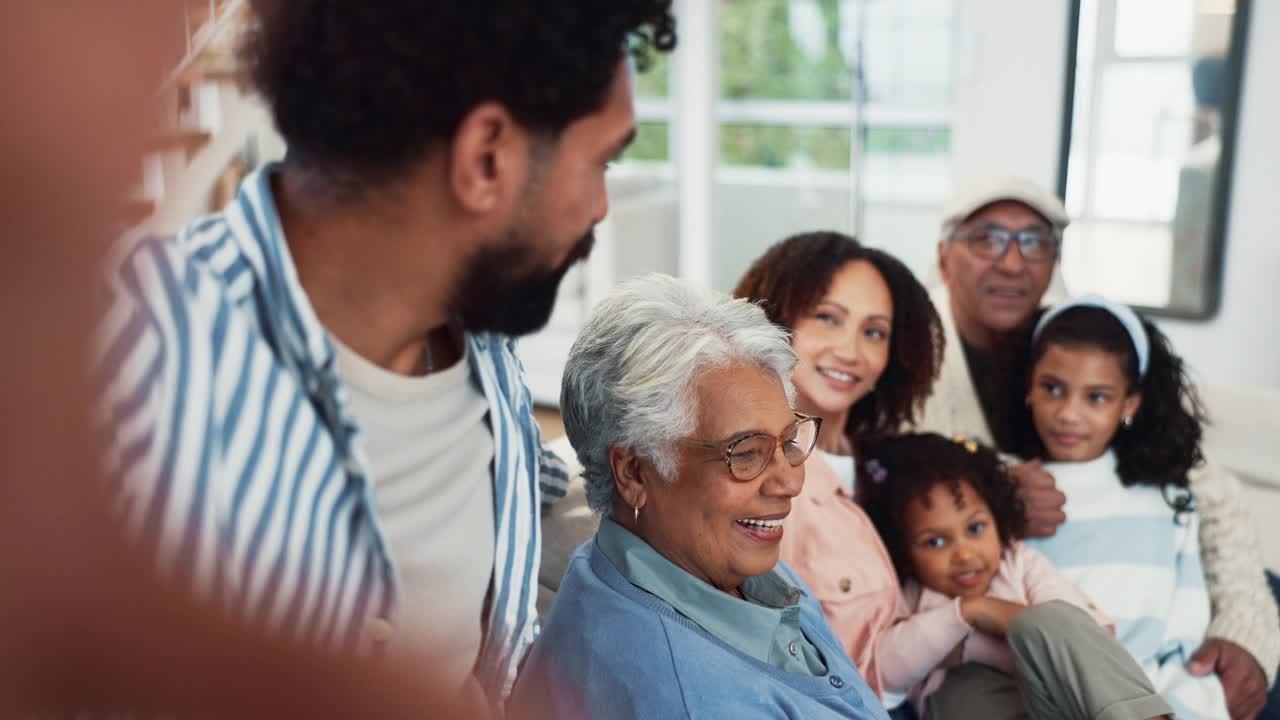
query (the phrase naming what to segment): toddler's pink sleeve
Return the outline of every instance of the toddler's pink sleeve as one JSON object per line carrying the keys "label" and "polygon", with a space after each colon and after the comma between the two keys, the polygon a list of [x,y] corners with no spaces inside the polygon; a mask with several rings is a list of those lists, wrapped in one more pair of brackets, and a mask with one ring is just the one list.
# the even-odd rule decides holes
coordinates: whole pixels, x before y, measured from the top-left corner
{"label": "toddler's pink sleeve", "polygon": [[885,690],[905,695],[923,681],[970,632],[970,627],[963,619],[960,613],[958,599],[937,607],[913,613],[904,600],[899,600],[898,621],[881,636],[876,655]]}
{"label": "toddler's pink sleeve", "polygon": [[964,650],[962,657],[964,662],[974,662],[986,665],[1010,674],[1014,673],[1014,665],[1012,653],[1005,639],[991,636],[975,629],[965,641]]}

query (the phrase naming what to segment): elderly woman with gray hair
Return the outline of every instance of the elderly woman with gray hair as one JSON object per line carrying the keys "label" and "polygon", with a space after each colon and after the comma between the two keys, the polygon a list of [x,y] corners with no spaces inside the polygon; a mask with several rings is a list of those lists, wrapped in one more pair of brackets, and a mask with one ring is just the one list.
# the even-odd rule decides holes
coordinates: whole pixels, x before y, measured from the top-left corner
{"label": "elderly woman with gray hair", "polygon": [[571,718],[702,718],[723,717],[886,718],[885,712],[831,631],[818,604],[778,559],[785,518],[804,481],[804,461],[816,442],[819,420],[794,413],[790,376],[796,360],[783,331],[770,324],[760,307],[654,274],[622,284],[598,307],[570,351],[560,399],[567,433],[583,465],[589,506],[602,517],[598,533],[574,552],[548,620],[516,686],[511,715]]}

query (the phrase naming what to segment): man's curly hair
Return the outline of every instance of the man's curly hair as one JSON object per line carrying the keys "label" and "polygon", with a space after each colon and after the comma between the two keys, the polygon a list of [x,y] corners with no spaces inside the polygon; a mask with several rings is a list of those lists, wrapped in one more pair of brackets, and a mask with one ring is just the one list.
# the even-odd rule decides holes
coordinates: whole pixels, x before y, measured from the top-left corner
{"label": "man's curly hair", "polygon": [[966,439],[952,439],[933,433],[912,433],[880,439],[859,457],[863,462],[857,477],[856,499],[866,512],[884,542],[900,578],[904,580],[914,576],[904,530],[901,525],[907,506],[918,499],[927,504],[929,494],[936,485],[945,484],[958,502],[961,496],[961,481],[967,482],[989,507],[1003,548],[1026,536],[1025,507],[1005,467],[993,449]]}
{"label": "man's curly hair", "polygon": [[465,0],[460,2],[424,0],[250,0],[256,16],[243,40],[241,51],[252,84],[268,103],[292,158],[317,168],[365,180],[394,179],[422,160],[434,141],[450,137],[467,112],[489,100],[503,104],[525,128],[553,139],[572,122],[602,107],[618,64],[629,53],[641,70],[648,66],[651,51],[669,52],[677,42],[670,0],[557,0],[548,3],[523,0]]}

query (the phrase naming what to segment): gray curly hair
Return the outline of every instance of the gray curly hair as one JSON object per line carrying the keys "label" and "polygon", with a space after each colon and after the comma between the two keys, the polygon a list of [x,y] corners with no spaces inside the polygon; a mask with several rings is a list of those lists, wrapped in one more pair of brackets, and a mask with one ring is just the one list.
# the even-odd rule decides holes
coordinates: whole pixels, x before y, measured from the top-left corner
{"label": "gray curly hair", "polygon": [[776,373],[789,403],[795,403],[791,374],[797,362],[786,331],[769,322],[762,308],[750,302],[686,284],[667,275],[651,274],[620,283],[596,308],[570,350],[562,382],[561,409],[568,437],[583,466],[588,507],[606,517],[612,512],[614,480],[608,452],[611,446],[625,447],[649,459],[664,479],[673,480],[676,472],[674,442],[695,432],[696,418],[692,385],[702,370],[745,363]]}

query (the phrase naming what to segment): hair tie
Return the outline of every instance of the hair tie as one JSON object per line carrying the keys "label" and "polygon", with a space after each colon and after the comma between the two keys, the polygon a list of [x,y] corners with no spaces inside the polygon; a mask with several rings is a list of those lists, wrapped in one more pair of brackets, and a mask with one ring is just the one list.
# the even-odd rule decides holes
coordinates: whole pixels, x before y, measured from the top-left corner
{"label": "hair tie", "polygon": [[1097,294],[1092,294],[1067,301],[1052,308],[1044,313],[1034,329],[1032,337],[1034,343],[1049,322],[1066,310],[1076,307],[1093,307],[1105,310],[1119,321],[1131,338],[1136,353],[1140,380],[1145,377],[1148,367],[1150,348],[1150,342],[1142,322],[1138,315],[1126,305],[1114,303]]}
{"label": "hair tie", "polygon": [[978,446],[977,442],[968,439],[963,435],[957,435],[953,437],[953,442],[963,447],[968,452],[975,455],[978,451]]}
{"label": "hair tie", "polygon": [[875,459],[871,459],[865,463],[864,467],[867,472],[869,477],[874,483],[879,484],[883,483],[888,478],[888,473],[887,469],[883,467],[879,461]]}

